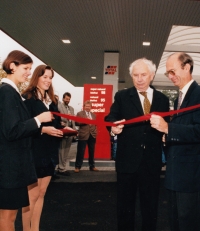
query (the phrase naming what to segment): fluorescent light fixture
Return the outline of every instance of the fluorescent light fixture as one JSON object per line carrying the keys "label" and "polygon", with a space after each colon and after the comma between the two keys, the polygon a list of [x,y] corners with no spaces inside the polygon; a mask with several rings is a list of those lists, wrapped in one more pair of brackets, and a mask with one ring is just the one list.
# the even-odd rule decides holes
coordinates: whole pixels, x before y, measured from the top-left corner
{"label": "fluorescent light fixture", "polygon": [[64,43],[68,43],[68,44],[72,42],[69,40],[63,39],[62,42]]}
{"label": "fluorescent light fixture", "polygon": [[91,79],[96,79],[96,77],[94,76],[92,76]]}
{"label": "fluorescent light fixture", "polygon": [[150,42],[143,42],[143,46],[150,46]]}

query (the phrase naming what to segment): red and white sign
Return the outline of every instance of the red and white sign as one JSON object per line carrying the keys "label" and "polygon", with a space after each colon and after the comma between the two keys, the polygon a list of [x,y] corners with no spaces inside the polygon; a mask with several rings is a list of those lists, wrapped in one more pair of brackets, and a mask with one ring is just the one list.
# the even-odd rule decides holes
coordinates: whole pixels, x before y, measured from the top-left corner
{"label": "red and white sign", "polygon": [[[84,87],[84,102],[89,99],[92,103],[92,107],[91,112],[92,112],[96,115],[98,120],[104,120],[104,117],[109,113],[111,104],[112,104],[112,95],[113,87],[112,85],[96,84],[85,84]],[[97,136],[95,150],[95,158],[98,159],[110,159],[111,155],[110,136],[105,126],[98,126],[97,129]],[[88,156],[88,154],[86,154],[86,159]]]}
{"label": "red and white sign", "polygon": [[105,69],[105,75],[114,75],[117,71],[117,66],[107,66]]}

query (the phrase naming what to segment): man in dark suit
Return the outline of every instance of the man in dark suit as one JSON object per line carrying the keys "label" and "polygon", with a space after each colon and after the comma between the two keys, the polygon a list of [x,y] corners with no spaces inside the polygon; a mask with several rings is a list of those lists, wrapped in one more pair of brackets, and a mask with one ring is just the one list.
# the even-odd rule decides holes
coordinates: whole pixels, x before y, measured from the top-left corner
{"label": "man in dark suit", "polygon": [[[77,153],[76,156],[75,168],[74,172],[77,173],[80,171],[83,161],[86,145],[88,145],[89,159],[89,167],[90,171],[98,171],[97,167],[96,169],[95,166],[94,157],[95,145],[96,141],[97,129],[96,125],[79,123],[76,122],[76,125],[79,126],[78,137]],[[96,115],[90,111],[92,107],[92,103],[88,100],[84,102],[84,110],[77,113],[78,118],[79,117],[91,119],[96,119]]]}
{"label": "man in dark suit", "polygon": [[[165,140],[167,148],[167,166],[165,180],[165,186],[169,192],[170,216],[171,231],[200,231],[200,109],[198,109],[189,111],[175,114],[169,124],[164,121],[160,116],[153,115],[151,118],[152,127],[156,128],[157,130],[165,133]],[[192,79],[193,63],[192,57],[185,53],[174,53],[167,59],[166,68],[166,75],[179,89],[179,95],[174,104],[175,109],[183,108],[195,105],[200,103],[200,86]]]}
{"label": "man in dark suit", "polygon": [[[123,231],[134,230],[135,220],[134,222],[135,213],[136,193],[138,188],[140,195],[140,202],[142,218],[142,231],[156,231],[157,210],[159,190],[160,175],[162,163],[161,159],[162,155],[162,133],[152,128],[149,121],[142,122],[124,125],[120,125],[120,123],[123,119],[127,120],[141,116],[148,113],[157,111],[164,112],[169,110],[169,101],[167,97],[149,86],[154,77],[156,68],[154,64],[149,60],[143,58],[135,61],[131,64],[129,69],[134,85],[134,87],[117,92],[115,96],[115,101],[111,107],[109,115],[104,119],[107,121],[112,121],[118,123],[119,125],[111,127],[111,135],[118,135],[118,142],[116,158],[117,184],[117,205],[118,227],[118,231]],[[142,96],[146,94],[147,96]]]}

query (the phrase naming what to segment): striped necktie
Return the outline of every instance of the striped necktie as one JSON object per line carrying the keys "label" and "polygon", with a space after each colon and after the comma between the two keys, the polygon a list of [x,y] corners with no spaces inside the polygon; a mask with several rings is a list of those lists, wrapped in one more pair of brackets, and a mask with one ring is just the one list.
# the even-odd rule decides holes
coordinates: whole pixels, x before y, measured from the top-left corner
{"label": "striped necktie", "polygon": [[87,118],[91,119],[90,114],[90,112],[86,112]]}
{"label": "striped necktie", "polygon": [[178,100],[177,110],[179,110],[182,102],[182,96],[183,92],[181,91],[179,91],[179,95]]}

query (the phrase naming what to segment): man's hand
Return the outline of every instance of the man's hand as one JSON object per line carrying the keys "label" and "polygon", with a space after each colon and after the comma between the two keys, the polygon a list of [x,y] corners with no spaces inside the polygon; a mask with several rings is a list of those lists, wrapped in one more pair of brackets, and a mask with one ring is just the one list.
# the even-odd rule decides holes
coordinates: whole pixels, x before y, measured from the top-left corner
{"label": "man's hand", "polygon": [[150,119],[151,127],[152,127],[156,129],[161,132],[165,132],[163,133],[168,134],[168,123],[160,116],[156,115],[152,115]]}
{"label": "man's hand", "polygon": [[120,134],[121,133],[124,126],[125,125],[119,124],[125,121],[125,119],[122,120],[114,122],[114,123],[119,125],[115,126],[112,126],[111,128],[111,132],[115,135]]}

